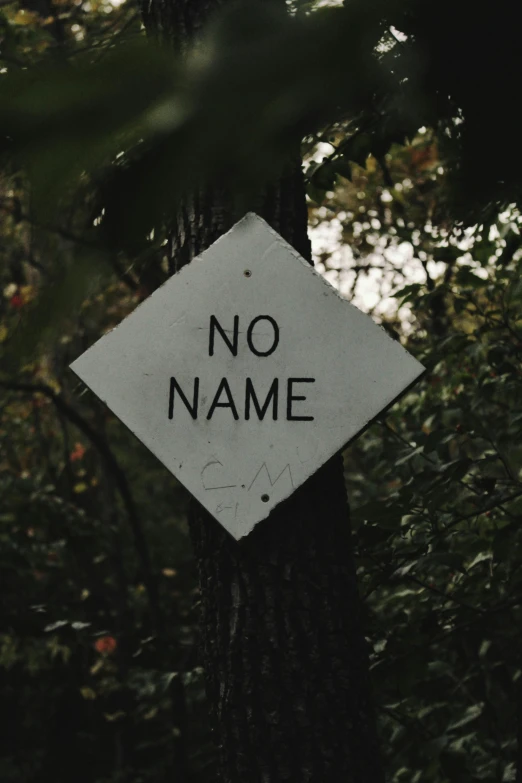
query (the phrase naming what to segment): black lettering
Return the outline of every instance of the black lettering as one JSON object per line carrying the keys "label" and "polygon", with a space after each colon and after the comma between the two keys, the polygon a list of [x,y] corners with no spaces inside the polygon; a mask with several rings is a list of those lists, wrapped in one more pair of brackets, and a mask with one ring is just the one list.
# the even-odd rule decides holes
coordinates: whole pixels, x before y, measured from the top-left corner
{"label": "black lettering", "polygon": [[177,391],[180,397],[193,419],[197,419],[199,391],[199,379],[197,376],[194,380],[193,402],[190,404],[186,396],[174,377],[171,377],[170,382],[169,404],[168,413],[168,418],[173,420],[174,412],[174,403],[175,391]]}
{"label": "black lettering", "polygon": [[232,342],[227,336],[226,332],[218,321],[215,315],[211,315],[210,318],[209,345],[209,355],[214,356],[214,329],[217,328],[227,346],[233,355],[237,357],[238,347],[239,325],[239,316],[235,314],[234,319],[233,337]]}
{"label": "black lettering", "polygon": [[287,385],[287,420],[292,421],[310,421],[314,420],[314,416],[295,416],[292,412],[292,405],[293,401],[302,401],[307,399],[305,396],[293,394],[293,383],[315,383],[315,378],[289,378]]}
{"label": "black lettering", "polygon": [[[224,408],[230,408],[232,412],[234,419],[238,421],[239,417],[237,411],[231,392],[228,382],[224,377],[220,383],[211,406],[207,415],[207,419],[210,420],[214,412],[215,408],[219,407]],[[224,390],[229,402],[219,402],[219,398]]]}
{"label": "black lettering", "polygon": [[273,404],[273,420],[277,420],[278,406],[278,378],[274,379],[262,407],[257,398],[253,384],[251,379],[247,377],[246,382],[245,409],[245,419],[250,420],[250,403],[252,401],[258,416],[259,420],[263,420],[271,401]]}
{"label": "black lettering", "polygon": [[[256,356],[267,356],[273,353],[277,348],[279,341],[279,328],[275,320],[271,316],[265,315],[260,315],[253,319],[248,328],[247,333],[247,342],[250,349]],[[252,340],[252,335],[254,327],[261,320],[265,320],[270,322],[274,331],[274,336],[273,343],[270,349],[266,351],[258,351],[254,346]]]}

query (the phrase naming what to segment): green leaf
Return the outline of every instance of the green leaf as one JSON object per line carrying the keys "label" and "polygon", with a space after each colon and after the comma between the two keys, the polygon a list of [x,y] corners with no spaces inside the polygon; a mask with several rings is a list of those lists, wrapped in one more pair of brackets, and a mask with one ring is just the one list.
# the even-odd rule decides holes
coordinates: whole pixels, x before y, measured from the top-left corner
{"label": "green leaf", "polygon": [[453,552],[431,552],[419,560],[418,564],[420,568],[424,568],[426,566],[442,566],[453,570],[457,570],[463,573],[466,573],[463,567],[463,556],[461,553]]}
{"label": "green leaf", "polygon": [[336,173],[342,176],[351,182],[352,180],[352,167],[348,159],[343,156],[334,159],[333,163]]}
{"label": "green leaf", "polygon": [[394,462],[397,467],[402,465],[414,458],[416,456],[420,454],[424,451],[424,444],[408,451],[404,456],[403,456]]}
{"label": "green leaf", "polygon": [[343,155],[346,159],[355,162],[364,169],[366,165],[366,161],[372,150],[371,147],[371,135],[364,133],[357,133],[351,138],[343,148]]}
{"label": "green leaf", "polygon": [[467,708],[461,717],[448,725],[448,731],[453,731],[461,728],[476,720],[482,713],[484,709],[484,703],[480,702]]}

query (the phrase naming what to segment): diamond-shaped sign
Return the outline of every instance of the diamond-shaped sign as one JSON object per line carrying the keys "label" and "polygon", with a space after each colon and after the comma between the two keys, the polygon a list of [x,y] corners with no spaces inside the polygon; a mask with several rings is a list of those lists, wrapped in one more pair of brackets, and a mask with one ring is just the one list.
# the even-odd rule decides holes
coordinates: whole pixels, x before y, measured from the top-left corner
{"label": "diamond-shaped sign", "polygon": [[74,371],[112,410],[236,539],[244,536],[417,379],[424,368],[368,316],[342,298],[302,257],[259,217],[250,213],[203,253],[164,284],[118,326],[103,337],[71,365]]}

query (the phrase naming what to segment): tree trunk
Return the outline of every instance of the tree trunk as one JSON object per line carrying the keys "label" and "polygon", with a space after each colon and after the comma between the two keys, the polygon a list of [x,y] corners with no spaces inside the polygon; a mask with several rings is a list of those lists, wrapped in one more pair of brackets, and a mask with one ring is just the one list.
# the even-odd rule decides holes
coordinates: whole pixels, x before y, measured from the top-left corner
{"label": "tree trunk", "polygon": [[[381,783],[384,779],[378,752],[374,719],[371,707],[367,658],[362,628],[341,457],[335,457],[243,540],[236,542],[213,518],[194,502],[190,528],[199,571],[202,602],[202,635],[207,687],[224,783]],[[171,238],[172,271],[199,254],[240,218],[231,198],[217,188],[193,195],[181,208]],[[311,256],[307,230],[307,214],[301,166],[290,165],[287,173],[260,195],[255,210],[308,260]],[[174,41],[184,49],[197,36],[209,13],[224,3],[213,0],[145,0],[144,18],[149,31],[166,42]]]}

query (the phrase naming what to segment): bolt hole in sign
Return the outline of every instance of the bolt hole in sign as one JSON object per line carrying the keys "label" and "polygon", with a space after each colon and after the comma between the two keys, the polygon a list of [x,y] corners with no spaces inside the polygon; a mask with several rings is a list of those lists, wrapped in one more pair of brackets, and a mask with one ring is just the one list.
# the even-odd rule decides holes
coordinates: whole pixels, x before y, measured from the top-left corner
{"label": "bolt hole in sign", "polygon": [[368,316],[346,301],[302,257],[257,215],[249,213],[208,249],[172,277],[114,329],[99,340],[70,366],[74,371],[236,539],[241,538],[368,425],[422,374],[425,368]]}

